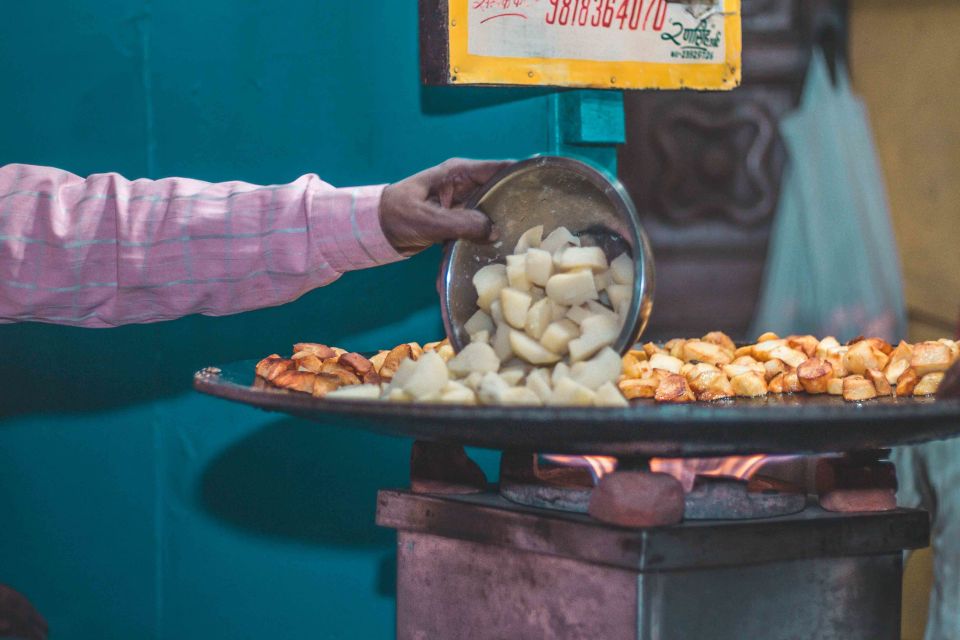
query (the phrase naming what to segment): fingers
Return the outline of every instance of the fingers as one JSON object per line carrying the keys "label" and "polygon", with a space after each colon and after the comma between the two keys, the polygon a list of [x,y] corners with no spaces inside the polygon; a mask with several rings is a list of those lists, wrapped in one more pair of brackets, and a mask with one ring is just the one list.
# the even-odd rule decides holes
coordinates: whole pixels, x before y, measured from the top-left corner
{"label": "fingers", "polygon": [[430,239],[435,242],[456,239],[464,239],[482,242],[491,241],[494,237],[494,228],[488,217],[480,211],[469,209],[462,209],[452,210],[427,203],[423,203],[430,217]]}
{"label": "fingers", "polygon": [[445,207],[459,206],[476,188],[484,184],[496,175],[501,170],[511,165],[513,161],[484,161],[461,159],[451,159],[424,173],[425,179],[429,181],[428,190],[436,194],[441,204]]}

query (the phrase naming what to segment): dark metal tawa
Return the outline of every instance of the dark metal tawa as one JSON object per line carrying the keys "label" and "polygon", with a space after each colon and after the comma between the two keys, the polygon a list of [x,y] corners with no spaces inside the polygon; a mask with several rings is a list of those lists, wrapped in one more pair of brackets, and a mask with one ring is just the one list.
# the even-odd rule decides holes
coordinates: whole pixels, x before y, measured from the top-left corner
{"label": "dark metal tawa", "polygon": [[789,395],[669,406],[642,400],[627,408],[504,407],[410,404],[364,401],[326,400],[304,394],[255,385],[254,360],[200,370],[194,377],[194,387],[200,392],[270,410],[316,420],[331,420],[389,435],[502,450],[522,450],[558,453],[650,457],[707,457],[764,453],[802,454],[884,448],[960,436],[960,398],[886,398],[853,404],[831,396]]}

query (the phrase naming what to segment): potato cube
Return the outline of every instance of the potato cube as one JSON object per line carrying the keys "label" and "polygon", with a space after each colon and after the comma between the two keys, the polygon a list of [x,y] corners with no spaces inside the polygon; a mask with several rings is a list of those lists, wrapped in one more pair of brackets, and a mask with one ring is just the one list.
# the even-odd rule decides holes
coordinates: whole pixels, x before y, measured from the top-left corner
{"label": "potato cube", "polygon": [[498,403],[504,405],[514,405],[537,406],[544,404],[537,394],[531,390],[525,387],[511,387],[500,393],[497,399]]}
{"label": "potato cube", "polygon": [[882,372],[874,369],[868,369],[866,373],[865,378],[871,381],[874,385],[878,396],[889,396],[893,394],[893,390],[890,384]]}
{"label": "potato cube", "polygon": [[754,397],[765,396],[767,393],[767,385],[763,375],[753,372],[747,372],[734,377],[730,380],[735,395],[742,397]]}
{"label": "potato cube", "polygon": [[828,381],[827,390],[828,395],[841,396],[843,392],[843,379],[834,377]]}
{"label": "potato cube", "polygon": [[721,365],[730,363],[733,359],[732,354],[718,345],[710,342],[691,340],[685,342],[683,346],[683,359],[690,361],[695,360],[708,363],[715,365]]}
{"label": "potato cube", "polygon": [[562,354],[567,354],[569,342],[580,335],[580,329],[575,323],[568,319],[562,319],[550,323],[544,331],[540,339],[540,343],[549,350],[555,353]]}
{"label": "potato cube", "polygon": [[896,384],[895,391],[896,396],[903,397],[912,395],[919,381],[919,377],[914,369],[909,368],[905,371],[904,371],[898,379]]}
{"label": "potato cube", "polygon": [[492,302],[490,306],[490,318],[496,327],[507,323],[503,315],[501,302],[498,295],[498,299]]}
{"label": "potato cube", "polygon": [[684,359],[684,347],[687,341],[686,339],[673,339],[665,343],[664,347],[668,352],[672,356],[682,360]]}
{"label": "potato cube", "polygon": [[850,346],[843,358],[843,364],[845,369],[852,374],[863,375],[869,369],[883,370],[888,362],[888,358],[884,353],[873,346],[870,341],[865,340],[861,340]]}
{"label": "potato cube", "polygon": [[474,372],[495,372],[499,370],[501,362],[493,348],[488,344],[481,342],[472,342],[447,363],[449,371],[458,376],[464,377]]}
{"label": "potato cube", "polygon": [[525,254],[530,249],[540,247],[542,242],[543,225],[537,225],[524,232],[519,238],[514,250],[514,254],[519,255]]}
{"label": "potato cube", "polygon": [[477,305],[482,309],[489,312],[491,303],[499,298],[501,290],[508,286],[508,282],[506,266],[502,264],[490,264],[477,271],[473,278],[473,283],[478,295]]}
{"label": "potato cube", "polygon": [[913,395],[918,396],[931,395],[935,394],[944,377],[944,372],[933,372],[925,375],[920,378],[913,390]]}
{"label": "potato cube", "polygon": [[579,325],[586,319],[594,315],[584,304],[580,306],[574,306],[569,308],[566,317]]}
{"label": "potato cube", "polygon": [[758,337],[756,342],[759,343],[765,342],[773,340],[780,340],[779,336],[773,332],[765,332]]}
{"label": "potato cube", "polygon": [[506,257],[506,270],[508,282],[508,286],[519,291],[527,292],[531,289],[531,284],[527,276],[526,265],[526,257],[522,255],[511,255]]}
{"label": "potato cube", "polygon": [[[864,378],[862,375],[854,374],[844,378],[842,395],[845,401],[864,401],[876,398],[877,394],[876,390],[872,382]],[[873,348],[867,344],[868,350]]]}
{"label": "potato cube", "polygon": [[558,257],[555,261],[556,268],[562,271],[571,271],[583,269],[589,269],[595,273],[603,271],[607,269],[608,265],[606,257],[603,251],[600,247],[567,247],[559,252]]}
{"label": "potato cube", "polygon": [[785,373],[779,373],[769,380],[767,382],[768,394],[782,394],[786,393],[784,381]]}
{"label": "potato cube", "polygon": [[[638,378],[642,377],[643,369],[641,366],[641,361],[632,353],[628,353],[622,357],[622,374],[629,378]],[[643,362],[646,363],[646,359],[644,358]]]}
{"label": "potato cube", "polygon": [[547,328],[551,323],[552,314],[551,301],[545,298],[532,305],[527,313],[524,328],[527,334],[535,339],[540,340]]}
{"label": "potato cube", "polygon": [[613,260],[610,264],[610,269],[612,278],[615,283],[621,285],[626,285],[632,289],[634,281],[635,264],[632,258],[626,253],[622,253]]}
{"label": "potato cube", "polygon": [[656,353],[650,357],[649,361],[652,368],[669,372],[678,375],[683,364],[682,360],[666,354]]}
{"label": "potato cube", "polygon": [[508,287],[501,290],[500,295],[501,308],[504,318],[509,325],[517,329],[522,329],[525,325],[527,314],[532,302],[531,296],[527,293]]}
{"label": "potato cube", "polygon": [[920,379],[924,378],[927,374],[945,371],[949,368],[953,361],[952,353],[948,345],[938,342],[928,341],[915,344],[913,348],[913,353],[910,363],[911,367],[916,370],[917,375]]}
{"label": "potato cube", "polygon": [[669,355],[669,352],[668,352],[660,346],[652,342],[642,344],[642,349],[648,357],[648,359],[657,353],[663,353]]}
{"label": "potato cube", "polygon": [[793,349],[803,352],[807,357],[811,357],[815,356],[820,341],[814,336],[810,335],[792,335],[787,337],[787,345]]}
{"label": "potato cube", "polygon": [[629,404],[617,387],[611,382],[606,382],[596,390],[595,406],[604,407],[627,408]]}
{"label": "potato cube", "polygon": [[819,341],[816,351],[817,358],[825,359],[828,354],[834,350],[840,348],[840,344],[834,336],[828,336]]}
{"label": "potato cube", "polygon": [[615,383],[621,374],[622,362],[620,356],[608,347],[604,347],[599,353],[589,360],[578,362],[572,365],[570,376],[573,380],[591,389],[596,390],[606,382]]}
{"label": "potato cube", "polygon": [[682,376],[675,374],[666,374],[661,379],[660,383],[655,392],[654,399],[658,402],[682,403],[695,401],[695,396],[686,379]]}
{"label": "potato cube", "polygon": [[612,284],[605,289],[613,308],[622,313],[626,311],[627,306],[631,303],[633,295],[633,287],[629,285]]}
{"label": "potato cube", "polygon": [[561,249],[567,246],[580,246],[581,242],[579,238],[571,233],[567,228],[561,226],[549,233],[542,241],[539,248],[552,254]]}
{"label": "potato cube", "polygon": [[884,371],[885,378],[890,385],[895,385],[900,377],[910,366],[910,358],[904,358],[906,359],[891,360]]}
{"label": "potato cube", "polygon": [[511,358],[514,354],[510,340],[510,336],[513,331],[508,325],[504,323],[498,327],[492,341],[491,345],[501,362],[505,362]]}
{"label": "potato cube", "polygon": [[619,317],[617,313],[610,308],[597,301],[592,300],[585,302],[585,306],[591,315],[604,315],[619,323]]}
{"label": "potato cube", "polygon": [[423,400],[438,394],[446,385],[449,380],[449,375],[446,363],[436,352],[426,352],[415,363],[415,368],[399,388],[417,400]]}
{"label": "potato cube", "polygon": [[555,274],[548,279],[546,286],[547,297],[556,302],[567,306],[576,306],[591,300],[595,300],[598,296],[592,274],[589,270]]}
{"label": "potato cube", "polygon": [[552,392],[552,386],[549,369],[543,368],[535,368],[527,375],[526,384],[527,388],[531,389],[540,399],[544,403],[549,402]]}
{"label": "potato cube", "polygon": [[553,273],[554,266],[552,256],[550,253],[541,249],[530,249],[525,256],[525,264],[526,276],[530,282],[541,287],[545,287],[549,279]]}
{"label": "potato cube", "polygon": [[484,374],[477,388],[477,395],[481,403],[486,404],[497,404],[500,398],[510,387],[497,373],[489,372]]}
{"label": "potato cube", "polygon": [[570,367],[564,362],[559,362],[554,367],[551,373],[551,380],[552,386],[556,386],[560,379],[570,376]]}
{"label": "potato cube", "polygon": [[606,291],[608,287],[613,285],[612,277],[609,270],[605,270],[594,273],[595,286],[598,292],[602,292]]}
{"label": "potato cube", "polygon": [[759,342],[751,347],[750,355],[757,361],[764,362],[775,357],[769,354],[775,349],[782,347],[787,347],[785,339],[770,339]]}
{"label": "potato cube", "polygon": [[449,404],[476,405],[478,402],[477,394],[471,389],[466,387],[447,389],[442,392],[438,400],[440,403]]}
{"label": "potato cube", "polygon": [[700,339],[706,342],[710,342],[718,345],[729,352],[732,356],[736,350],[736,345],[730,337],[721,331],[714,331],[707,334]]}
{"label": "potato cube", "polygon": [[555,382],[549,405],[570,406],[591,406],[595,403],[596,397],[595,392],[579,384],[567,376]]}
{"label": "potato cube", "polygon": [[800,364],[796,371],[799,383],[807,393],[814,394],[821,394],[826,392],[829,380],[833,378],[833,370],[832,366],[828,361],[815,357],[811,357]]}
{"label": "potato cube", "polygon": [[654,398],[656,391],[660,383],[660,377],[653,377],[642,379],[626,379],[619,381],[618,386],[621,392],[627,399],[649,398]]}
{"label": "potato cube", "polygon": [[807,355],[803,352],[785,345],[781,345],[773,349],[768,352],[769,359],[779,359],[786,365],[791,368],[797,368],[807,359]]}
{"label": "potato cube", "polygon": [[472,342],[485,343],[490,344],[491,338],[489,331],[483,330],[470,335],[470,341]]}
{"label": "potato cube", "polygon": [[788,370],[785,364],[780,359],[771,359],[761,365],[764,370],[764,378],[768,381],[780,374],[785,372]]}
{"label": "potato cube", "polygon": [[582,322],[580,327],[581,333],[580,337],[571,340],[568,345],[568,349],[571,363],[577,362],[590,357],[602,348],[613,344],[619,332],[619,326],[614,318],[602,315],[593,315]]}
{"label": "potato cube", "polygon": [[534,339],[519,331],[511,331],[509,335],[510,345],[513,352],[519,357],[529,363],[534,365],[547,364],[551,364],[560,360],[561,356],[549,350]]}
{"label": "potato cube", "polygon": [[570,311],[570,307],[565,305],[559,304],[551,300],[551,310],[552,321],[558,321],[567,317],[568,312]]}
{"label": "potato cube", "polygon": [[482,331],[486,331],[492,333],[495,329],[493,321],[490,315],[481,310],[477,310],[464,324],[464,329],[467,333],[467,335],[472,336]]}
{"label": "potato cube", "polygon": [[727,377],[722,372],[715,370],[702,370],[689,381],[691,388],[694,392],[698,401],[712,401],[720,399],[732,397],[735,395],[732,385]]}
{"label": "potato cube", "polygon": [[372,384],[361,384],[341,387],[326,394],[324,397],[328,399],[341,400],[379,400],[381,396],[381,386]]}

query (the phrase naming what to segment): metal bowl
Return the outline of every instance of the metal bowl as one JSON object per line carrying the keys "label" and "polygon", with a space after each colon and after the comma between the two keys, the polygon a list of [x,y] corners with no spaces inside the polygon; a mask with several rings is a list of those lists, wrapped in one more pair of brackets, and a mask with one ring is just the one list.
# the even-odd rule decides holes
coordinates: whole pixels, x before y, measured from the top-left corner
{"label": "metal bowl", "polygon": [[634,258],[635,272],[635,290],[622,330],[613,348],[622,354],[634,345],[644,330],[651,311],[654,286],[653,255],[632,201],[619,181],[602,170],[568,157],[538,156],[519,162],[503,170],[475,193],[464,206],[484,211],[500,231],[500,238],[496,243],[483,244],[462,240],[447,244],[438,283],[444,326],[453,347],[458,351],[470,342],[463,325],[477,310],[477,295],[471,280],[477,271],[490,263],[501,262],[512,252],[521,234],[533,226],[543,224],[545,234],[562,225],[580,237],[589,236],[611,259],[627,249]]}

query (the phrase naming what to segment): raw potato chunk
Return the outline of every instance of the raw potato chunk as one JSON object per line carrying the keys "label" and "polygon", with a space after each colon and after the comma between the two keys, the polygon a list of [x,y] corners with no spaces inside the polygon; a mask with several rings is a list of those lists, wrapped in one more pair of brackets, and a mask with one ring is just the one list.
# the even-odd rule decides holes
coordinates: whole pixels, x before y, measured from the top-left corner
{"label": "raw potato chunk", "polygon": [[615,383],[621,374],[622,362],[620,356],[607,346],[589,361],[575,363],[571,368],[570,377],[575,381],[591,389],[596,390],[605,383]]}
{"label": "raw potato chunk", "polygon": [[473,336],[483,331],[490,333],[495,332],[495,327],[492,318],[482,310],[478,310],[463,326],[469,336]]}
{"label": "raw potato chunk", "polygon": [[379,400],[381,396],[381,389],[379,384],[362,384],[342,387],[327,394],[325,397],[329,399],[352,400]]}
{"label": "raw potato chunk", "polygon": [[532,297],[528,294],[509,287],[501,290],[500,295],[501,308],[504,318],[508,324],[517,329],[522,329],[525,325],[527,314],[532,302]]}
{"label": "raw potato chunk", "polygon": [[436,352],[426,352],[415,363],[415,368],[406,380],[400,385],[403,391],[418,400],[427,399],[439,393],[445,387],[449,380],[449,376],[446,363]]}
{"label": "raw potato chunk", "polygon": [[606,291],[609,298],[610,302],[614,309],[621,313],[625,312],[625,308],[632,301],[633,291],[633,286],[617,284],[607,286]]}
{"label": "raw potato chunk", "polygon": [[528,374],[526,381],[526,387],[534,391],[543,403],[549,402],[552,394],[552,386],[550,378],[550,373],[549,369],[543,368],[536,368]]}
{"label": "raw potato chunk", "polygon": [[600,292],[606,291],[608,287],[613,285],[612,278],[608,269],[594,274],[595,288]]}
{"label": "raw potato chunk", "polygon": [[541,249],[531,249],[526,253],[525,260],[525,265],[526,275],[529,281],[538,286],[545,287],[549,279],[553,274],[553,260],[550,253]]}
{"label": "raw potato chunk", "polygon": [[537,394],[530,389],[523,387],[510,387],[501,393],[498,398],[499,403],[505,405],[526,405],[539,406],[543,403]]}
{"label": "raw potato chunk", "polygon": [[561,226],[550,233],[544,238],[539,247],[543,250],[551,254],[569,245],[580,246],[581,242],[579,238],[571,233],[567,228]]}
{"label": "raw potato chunk", "polygon": [[609,407],[625,408],[630,405],[615,385],[611,382],[606,382],[597,389],[595,402],[596,406]]}
{"label": "raw potato chunk", "polygon": [[610,346],[615,341],[619,331],[616,321],[609,317],[601,315],[595,315],[588,318],[581,323],[581,336],[570,341],[568,345],[569,354],[571,363],[575,363],[590,357],[604,347]]}
{"label": "raw potato chunk", "polygon": [[464,377],[474,372],[497,372],[500,367],[500,361],[494,349],[488,344],[481,342],[473,342],[467,346],[458,354],[447,363],[449,371],[459,376]]}
{"label": "raw potato chunk", "polygon": [[547,328],[551,324],[552,316],[552,302],[545,298],[534,304],[528,311],[524,327],[526,333],[535,339],[540,340]]}
{"label": "raw potato chunk", "polygon": [[439,403],[473,405],[477,404],[477,397],[475,392],[467,387],[464,386],[445,390],[440,394]]}
{"label": "raw potato chunk", "polygon": [[497,356],[502,363],[508,360],[514,355],[510,340],[510,335],[513,331],[505,322],[498,327],[493,339],[492,346]]}
{"label": "raw potato chunk", "polygon": [[514,250],[514,254],[519,255],[526,253],[530,249],[540,247],[542,240],[543,225],[537,225],[524,232],[519,238]]}
{"label": "raw potato chunk", "polygon": [[477,394],[481,402],[485,404],[494,404],[498,403],[501,396],[511,387],[496,373],[489,372],[484,375],[479,384],[477,390]]}
{"label": "raw potato chunk", "polygon": [[578,306],[570,307],[566,315],[567,318],[579,325],[585,320],[593,315],[595,315],[584,305],[582,306]]}
{"label": "raw potato chunk", "polygon": [[568,377],[564,377],[555,383],[552,395],[549,403],[550,405],[571,406],[592,406],[595,402],[596,396],[595,392],[579,384]]}
{"label": "raw potato chunk", "polygon": [[579,327],[572,321],[568,319],[563,319],[551,323],[546,329],[540,339],[540,343],[549,350],[555,353],[564,354],[568,353],[568,346],[570,341],[578,337],[580,333]]}
{"label": "raw potato chunk", "polygon": [[536,365],[557,363],[561,358],[561,356],[549,350],[532,338],[519,331],[511,331],[509,335],[510,346],[513,352],[519,357],[529,363]]}
{"label": "raw potato chunk", "polygon": [[588,270],[557,274],[550,277],[546,285],[546,292],[548,297],[555,302],[569,306],[574,306],[582,304],[588,301],[597,299],[598,295],[592,273]]}
{"label": "raw potato chunk", "polygon": [[501,370],[499,375],[510,387],[517,386],[524,378],[526,374],[525,370],[521,367],[512,367]]}
{"label": "raw potato chunk", "polygon": [[634,262],[630,256],[626,253],[622,253],[610,263],[611,276],[615,283],[621,285],[626,285],[632,288],[634,281],[634,275],[635,267]]}
{"label": "raw potato chunk", "polygon": [[509,288],[510,287],[517,290],[526,292],[530,290],[531,284],[527,277],[525,256],[512,255],[506,257],[506,269]]}
{"label": "raw potato chunk", "polygon": [[551,301],[552,317],[552,321],[558,321],[566,318],[570,308],[564,305]]}
{"label": "raw potato chunk", "polygon": [[569,247],[560,251],[556,264],[557,268],[563,271],[571,271],[583,269],[588,269],[596,273],[606,270],[608,265],[606,257],[603,251],[600,247]]}
{"label": "raw potato chunk", "polygon": [[508,282],[506,266],[502,264],[492,264],[484,267],[477,271],[473,278],[473,283],[478,295],[477,305],[483,310],[489,312],[491,304],[499,298],[501,290],[508,286]]}

